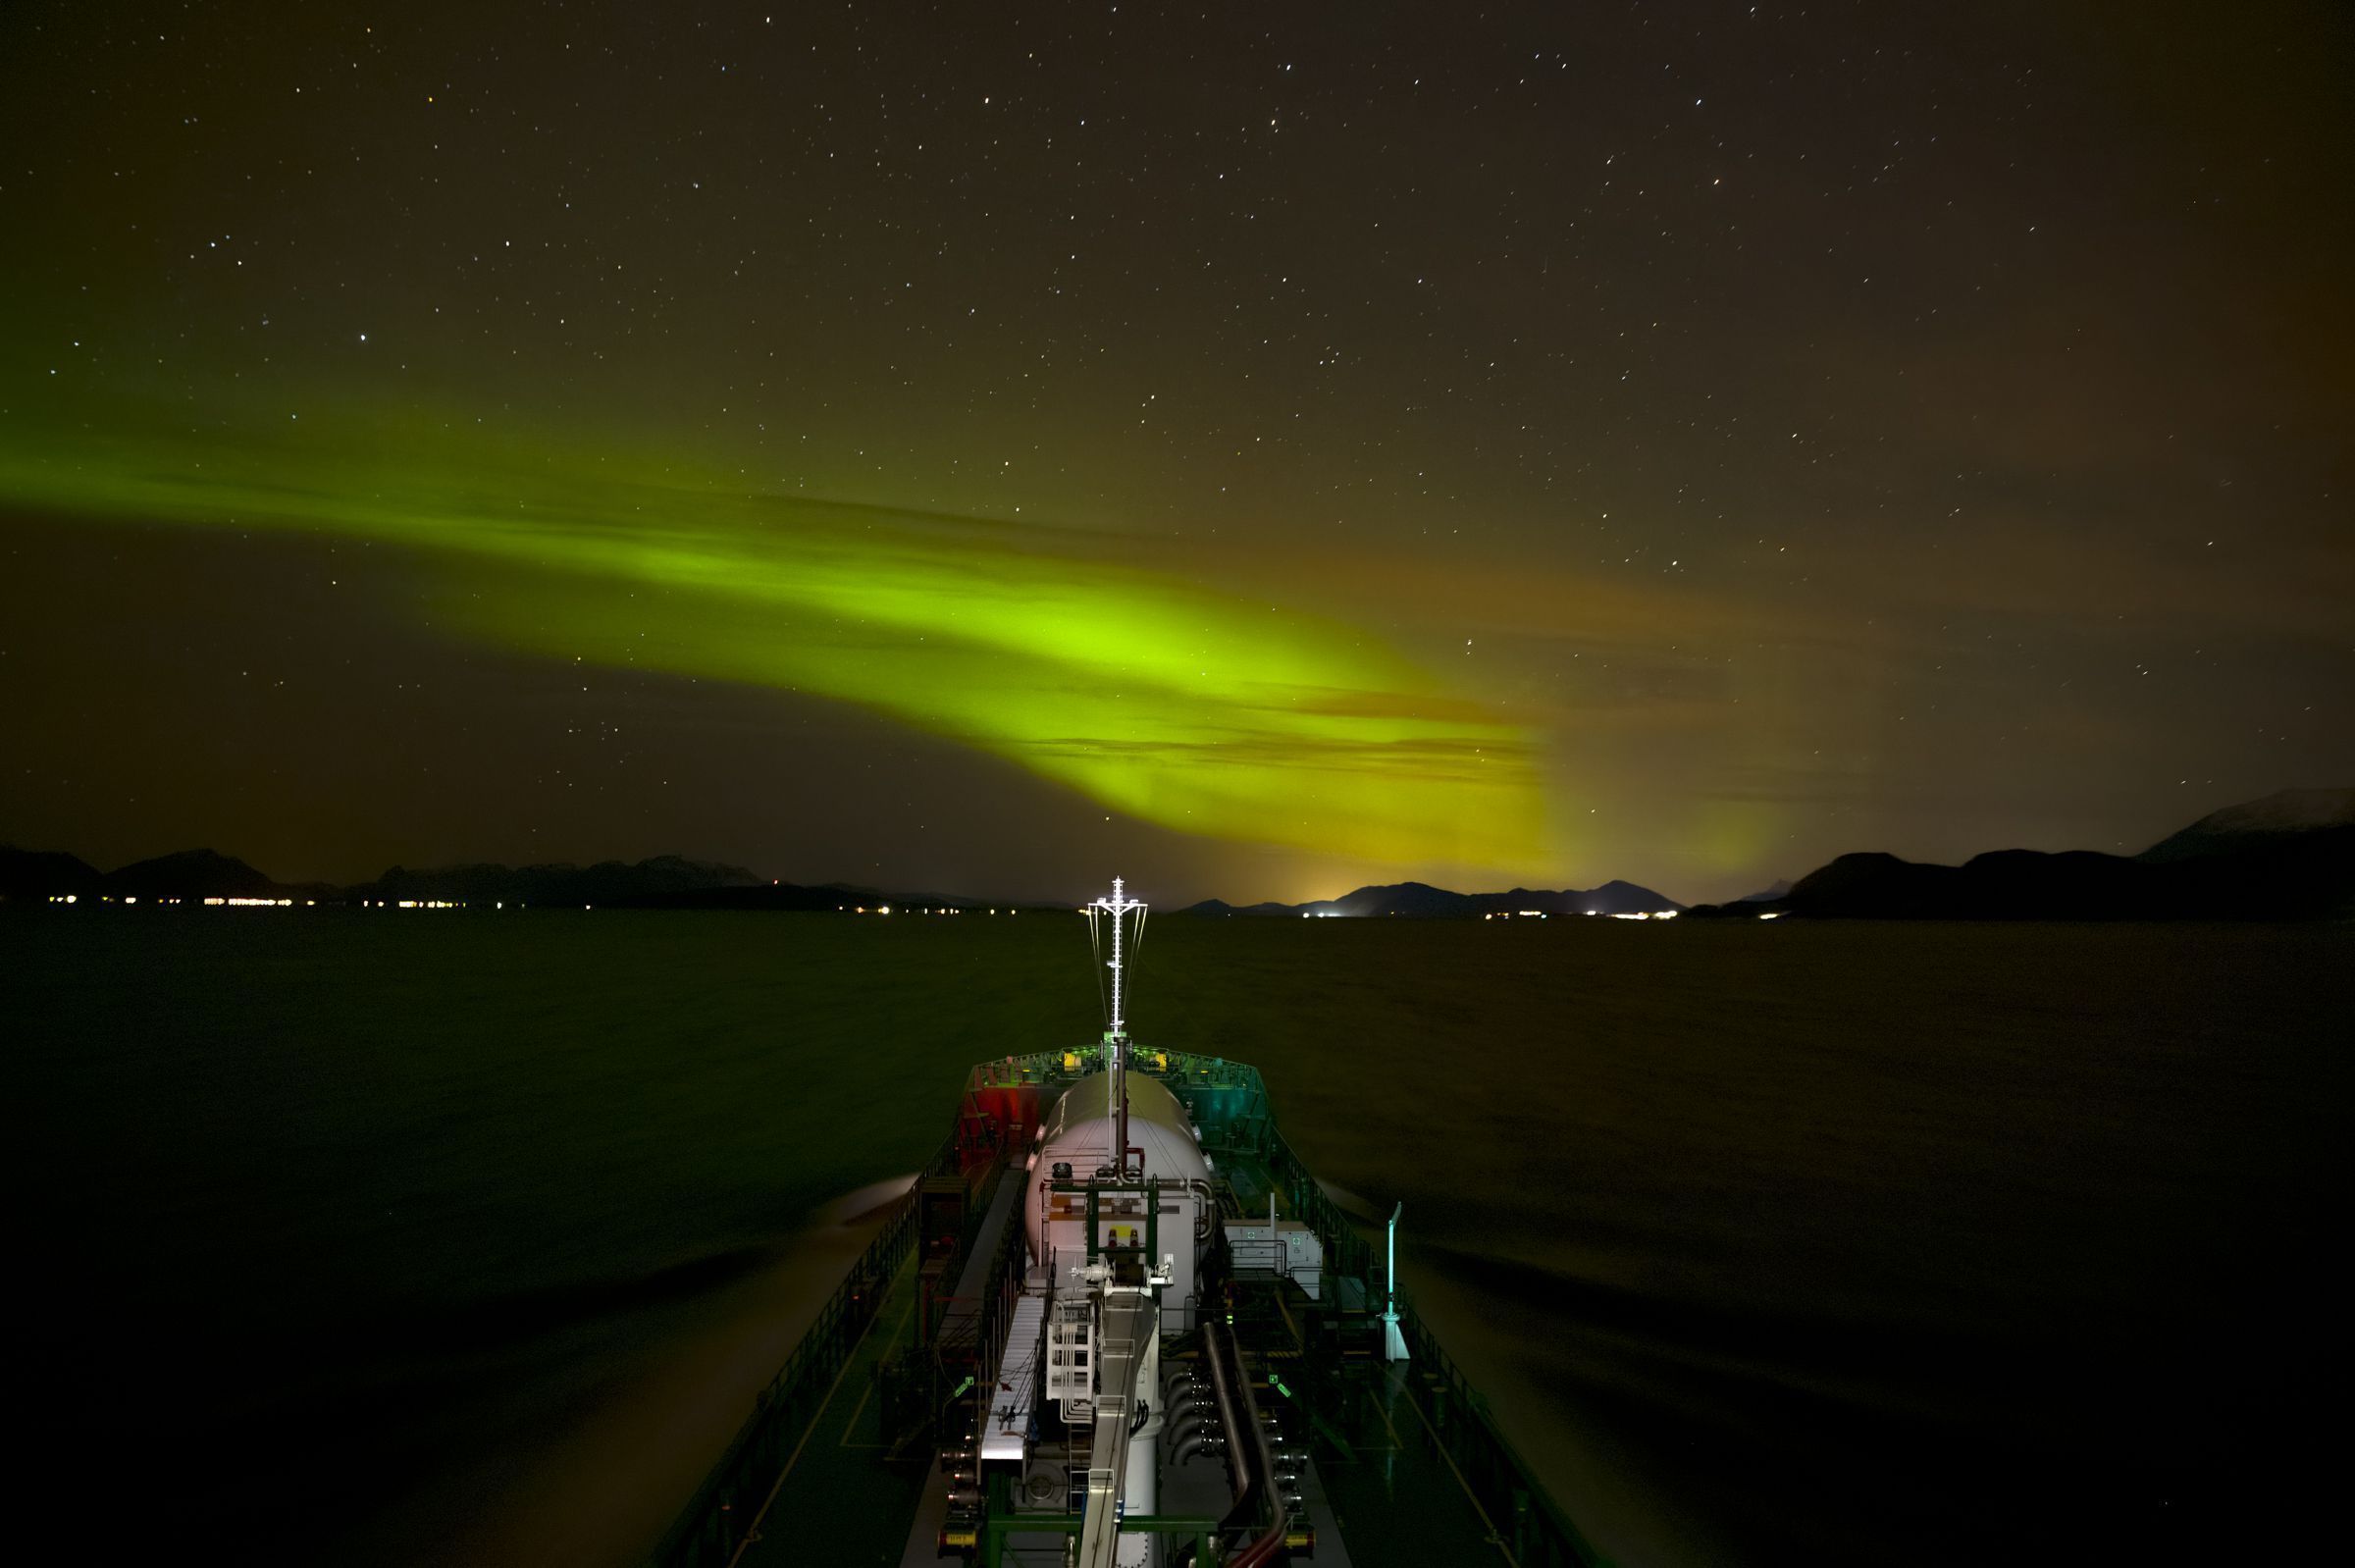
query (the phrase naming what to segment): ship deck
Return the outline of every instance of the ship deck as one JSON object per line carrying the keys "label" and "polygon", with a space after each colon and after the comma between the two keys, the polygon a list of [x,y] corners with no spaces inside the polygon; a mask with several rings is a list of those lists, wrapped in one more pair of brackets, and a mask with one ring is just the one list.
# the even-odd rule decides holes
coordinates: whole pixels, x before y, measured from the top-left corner
{"label": "ship deck", "polygon": [[[1261,1397],[1294,1423],[1311,1455],[1303,1495],[1318,1542],[1313,1556],[1291,1558],[1326,1568],[1386,1568],[1491,1561],[1522,1568],[1507,1534],[1475,1497],[1430,1414],[1429,1379],[1414,1362],[1387,1363],[1369,1357],[1350,1363],[1312,1415],[1293,1395],[1282,1369],[1304,1352],[1282,1332],[1253,1335],[1253,1346],[1274,1374]],[[936,1546],[945,1498],[929,1441],[892,1442],[877,1394],[887,1360],[915,1348],[921,1303],[921,1261],[912,1250],[891,1277],[887,1291],[813,1410],[797,1426],[771,1491],[753,1508],[730,1563],[756,1568],[818,1561],[874,1568],[939,1568]],[[1237,1158],[1224,1165],[1238,1206],[1257,1212],[1274,1191],[1282,1210],[1282,1182],[1264,1162]],[[1061,1568],[1067,1535],[1041,1533],[1011,1537],[1002,1561],[1010,1568]],[[1013,1182],[1002,1182],[966,1262],[988,1255],[990,1222],[1005,1223]],[[1172,1494],[1167,1512],[1220,1511],[1224,1496]],[[1314,1309],[1296,1287],[1286,1285],[1275,1329]]]}
{"label": "ship deck", "polygon": [[[919,1568],[959,1559],[988,1568],[1060,1568],[1080,1516],[1004,1508],[977,1526],[951,1520],[941,1448],[979,1444],[1001,1391],[999,1360],[1020,1308],[1026,1256],[1019,1215],[1026,1156],[1045,1106],[1097,1064],[1084,1049],[1003,1058],[974,1068],[952,1136],[761,1396],[739,1435],[654,1556],[658,1568],[753,1568],[796,1562]],[[1294,1544],[1281,1560],[1329,1568],[1399,1568],[1501,1562],[1511,1568],[1587,1568],[1603,1560],[1546,1496],[1401,1290],[1394,1298],[1410,1360],[1384,1360],[1382,1308],[1387,1288],[1379,1243],[1336,1209],[1276,1130],[1257,1071],[1218,1057],[1150,1052],[1148,1069],[1182,1100],[1213,1165],[1217,1206],[1232,1222],[1275,1213],[1316,1232],[1323,1250],[1315,1294],[1271,1271],[1234,1269],[1224,1276],[1222,1316],[1242,1354],[1258,1408],[1276,1416],[1286,1447],[1305,1461],[1298,1489],[1314,1550]],[[1159,1514],[1126,1525],[1174,1537],[1164,1558],[1174,1563],[1182,1541],[1209,1542],[1230,1501],[1224,1465],[1195,1463],[1166,1470]],[[964,1544],[943,1556],[943,1525]],[[1168,1353],[1181,1360],[1200,1351],[1179,1341]]]}

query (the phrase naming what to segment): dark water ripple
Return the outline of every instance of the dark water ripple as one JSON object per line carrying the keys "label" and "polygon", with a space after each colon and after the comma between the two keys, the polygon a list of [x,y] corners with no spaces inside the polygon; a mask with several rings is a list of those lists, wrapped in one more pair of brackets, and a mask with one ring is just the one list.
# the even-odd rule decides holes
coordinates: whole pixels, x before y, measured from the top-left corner
{"label": "dark water ripple", "polygon": [[[2330,1496],[2345,1378],[2329,1257],[2345,1228],[2349,932],[2344,928],[1474,925],[1163,921],[1154,927],[1137,1013],[1145,1037],[1257,1062],[1290,1137],[1325,1177],[1381,1208],[1406,1201],[1406,1262],[1429,1314],[1589,1532],[1630,1563],[2153,1560],[2289,1555]],[[0,917],[0,1029],[9,1045],[28,1419],[43,1440],[29,1490],[68,1550],[98,1561],[200,1542],[269,1561],[622,1561],[644,1544],[857,1241],[828,1201],[915,1167],[935,1143],[968,1062],[1087,1037],[1096,1026],[1077,921],[641,915],[32,911]]]}

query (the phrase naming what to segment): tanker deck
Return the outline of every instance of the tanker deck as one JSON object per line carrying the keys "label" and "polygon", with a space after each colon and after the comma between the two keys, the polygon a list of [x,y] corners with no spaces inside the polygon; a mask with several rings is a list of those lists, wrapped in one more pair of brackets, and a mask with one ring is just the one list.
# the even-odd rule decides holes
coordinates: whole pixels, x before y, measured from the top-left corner
{"label": "tanker deck", "polygon": [[820,1562],[916,1568],[963,1561],[998,1568],[1257,1568],[1282,1561],[1328,1568],[1444,1568],[1488,1562],[1541,1568],[1603,1561],[1553,1504],[1395,1283],[1390,1237],[1336,1209],[1278,1131],[1259,1072],[1223,1057],[1147,1048],[1128,1038],[1121,1013],[1119,921],[1137,906],[1115,886],[1112,1023],[1099,1044],[986,1061],[970,1070],[947,1141],[883,1227],[655,1553],[660,1568]]}

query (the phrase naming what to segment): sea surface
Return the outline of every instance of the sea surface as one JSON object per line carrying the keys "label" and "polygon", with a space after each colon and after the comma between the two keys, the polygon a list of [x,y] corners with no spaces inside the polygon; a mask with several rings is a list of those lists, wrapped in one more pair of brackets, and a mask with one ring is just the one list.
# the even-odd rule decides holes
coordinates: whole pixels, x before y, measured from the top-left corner
{"label": "sea surface", "polygon": [[[1277,921],[1158,918],[1148,927],[1131,1017],[1140,1039],[1258,1064],[1288,1138],[1330,1185],[1372,1210],[1403,1200],[1402,1272],[1442,1337],[1581,1527],[1623,1564],[2278,1559],[2334,1519],[2344,1482],[2347,1148],[2355,930],[2345,926]],[[253,1563],[628,1564],[657,1536],[864,1235],[863,1219],[938,1145],[968,1063],[1092,1039],[1101,1024],[1081,923],[1064,915],[858,917],[672,913],[37,910],[0,913],[0,1041],[6,1052],[19,1433],[32,1435],[19,1528],[87,1562],[232,1552]]]}

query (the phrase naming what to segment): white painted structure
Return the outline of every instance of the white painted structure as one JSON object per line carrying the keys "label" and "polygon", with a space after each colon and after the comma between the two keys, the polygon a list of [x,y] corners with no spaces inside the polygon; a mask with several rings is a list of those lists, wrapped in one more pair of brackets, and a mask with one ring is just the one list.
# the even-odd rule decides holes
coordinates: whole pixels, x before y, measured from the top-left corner
{"label": "white painted structure", "polygon": [[[1156,1263],[1169,1259],[1171,1283],[1162,1292],[1161,1323],[1169,1333],[1192,1328],[1197,1307],[1196,1281],[1212,1213],[1208,1165],[1181,1103],[1153,1078],[1127,1074],[1129,1147],[1139,1150],[1143,1176],[1160,1179]],[[1103,1071],[1083,1077],[1067,1089],[1041,1126],[1040,1140],[1029,1164],[1024,1225],[1034,1265],[1059,1264],[1058,1273],[1086,1261],[1089,1253],[1085,1195],[1052,1192],[1057,1166],[1069,1166],[1072,1180],[1084,1182],[1114,1164],[1119,1121],[1110,1108],[1111,1073]],[[1136,1194],[1108,1194],[1099,1201],[1097,1245],[1142,1245],[1148,1232],[1144,1197]],[[1069,1280],[1056,1280],[1052,1288],[1063,1292]]]}

